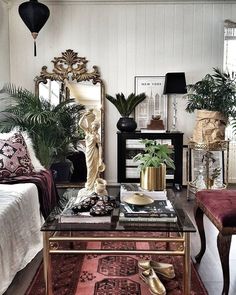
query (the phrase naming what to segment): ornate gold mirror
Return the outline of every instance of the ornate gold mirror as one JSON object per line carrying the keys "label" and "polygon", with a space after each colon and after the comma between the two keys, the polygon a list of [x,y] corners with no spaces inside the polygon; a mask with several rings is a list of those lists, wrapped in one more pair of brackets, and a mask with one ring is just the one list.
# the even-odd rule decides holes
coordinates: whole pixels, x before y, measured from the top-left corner
{"label": "ornate gold mirror", "polygon": [[100,76],[99,70],[97,66],[93,66],[90,72],[87,68],[88,60],[84,57],[79,57],[77,52],[70,49],[68,49],[60,55],[62,56],[56,57],[51,61],[53,64],[53,68],[51,72],[48,70],[47,66],[43,66],[41,70],[40,75],[35,77],[35,94],[42,97],[55,105],[65,100],[73,99],[78,103],[85,106],[85,110],[93,109],[94,114],[96,115],[96,119],[100,124],[99,132],[102,146],[104,150],[104,133],[105,129],[104,114],[104,105],[105,93],[104,84]]}

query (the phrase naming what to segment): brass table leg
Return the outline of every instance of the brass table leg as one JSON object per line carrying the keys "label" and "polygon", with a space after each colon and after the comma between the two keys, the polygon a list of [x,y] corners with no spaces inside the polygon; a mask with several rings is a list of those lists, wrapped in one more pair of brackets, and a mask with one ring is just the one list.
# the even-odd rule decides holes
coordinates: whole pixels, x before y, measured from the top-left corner
{"label": "brass table leg", "polygon": [[44,275],[46,291],[45,295],[53,295],[52,284],[51,261],[51,257],[49,252],[50,248],[49,241],[50,236],[50,232],[45,231],[44,233],[43,231],[43,253],[44,271]]}
{"label": "brass table leg", "polygon": [[191,286],[191,272],[190,255],[190,233],[184,233],[184,241],[185,239],[184,246],[184,268],[183,283],[183,287],[184,295],[188,295],[190,294]]}

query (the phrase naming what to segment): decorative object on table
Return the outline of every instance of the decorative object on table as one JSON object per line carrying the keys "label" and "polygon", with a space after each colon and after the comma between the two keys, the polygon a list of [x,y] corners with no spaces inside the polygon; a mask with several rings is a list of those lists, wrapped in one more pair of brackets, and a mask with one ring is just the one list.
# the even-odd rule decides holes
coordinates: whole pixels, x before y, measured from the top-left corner
{"label": "decorative object on table", "polygon": [[42,3],[41,3],[36,0],[30,0],[30,1],[20,4],[18,11],[21,18],[25,24],[31,32],[32,35],[34,40],[34,56],[36,56],[36,39],[38,35],[39,32],[44,25],[48,19],[50,12],[48,7]]}
{"label": "decorative object on table", "polygon": [[155,130],[164,130],[164,127],[163,120],[161,120],[161,115],[154,116],[153,114],[151,121],[150,120],[150,124],[147,125],[147,129],[150,130],[154,129]]}
{"label": "decorative object on table", "polygon": [[187,104],[186,111],[191,113],[197,110],[197,116],[192,139],[193,142],[202,143],[208,143],[225,140],[225,130],[230,118],[236,120],[236,111],[235,107],[236,103],[236,80],[230,77],[229,73],[224,72],[217,68],[213,68],[214,72],[213,74],[207,74],[202,80],[187,86],[189,92],[186,96],[188,100]]}
{"label": "decorative object on table", "polygon": [[117,128],[121,131],[130,132],[134,131],[137,127],[137,124],[134,119],[135,118],[129,117],[139,103],[141,103],[146,97],[145,93],[143,93],[136,95],[132,92],[126,99],[123,93],[120,94],[118,93],[115,98],[109,95],[106,95],[106,97],[117,109],[122,117],[121,117],[117,123]]}
{"label": "decorative object on table", "polygon": [[197,190],[200,190],[208,188],[206,186],[206,185],[203,174],[203,166],[199,167],[199,173],[197,177],[193,182],[194,185],[196,186]]}
{"label": "decorative object on table", "polygon": [[135,119],[137,123],[137,128],[139,129],[146,128],[150,121],[152,116],[156,116],[160,115],[163,120],[165,127],[167,122],[167,111],[166,98],[163,94],[164,85],[165,77],[163,76],[135,76],[135,94],[144,93],[147,95],[146,99],[139,104],[135,110]]}
{"label": "decorative object on table", "polygon": [[86,195],[84,199],[79,203],[76,202],[77,197],[73,199],[70,199],[65,208],[60,215],[60,222],[71,223],[110,223],[112,217],[113,209],[117,207],[117,204],[115,198],[111,196],[98,196],[95,192],[89,196]]}
{"label": "decorative object on table", "polygon": [[109,194],[108,193],[106,189],[107,181],[101,178],[97,178],[95,182],[95,193],[97,193],[97,195],[105,196]]}
{"label": "decorative object on table", "polygon": [[78,122],[81,112],[85,107],[77,103],[72,99],[62,102],[56,106],[25,89],[9,84],[4,86],[0,92],[2,95],[10,96],[14,103],[10,106],[2,110],[2,115],[0,121],[0,132],[6,132],[17,126],[19,126],[21,130],[27,131],[32,140],[36,152],[36,156],[45,168],[50,168],[51,164],[58,161],[63,162],[70,153],[70,148],[74,141],[79,139],[77,129],[78,131]]}
{"label": "decorative object on table", "polygon": [[131,195],[126,197],[124,200],[125,203],[138,206],[142,206],[150,204],[152,204],[154,201],[151,197],[146,195],[142,193],[135,193]]}
{"label": "decorative object on table", "polygon": [[167,198],[167,192],[166,190],[160,191],[151,191],[145,190],[140,187],[140,184],[130,183],[122,183],[120,187],[120,201],[122,202],[124,201],[126,197],[131,196],[136,193],[139,193],[144,194],[150,197],[154,200],[166,200]]}
{"label": "decorative object on table", "polygon": [[[169,117],[168,120],[167,131],[176,131],[177,129],[177,102],[176,98],[177,94],[183,94],[187,93],[185,74],[184,72],[170,72],[172,73],[167,73],[165,77],[165,82],[163,94],[169,95],[169,96],[173,95],[173,116],[172,125],[170,129],[169,122]],[[170,97],[167,98],[168,104],[168,113],[170,110]]]}
{"label": "decorative object on table", "polygon": [[140,184],[143,189],[152,190],[159,190],[163,191],[166,187],[166,166],[175,169],[174,162],[170,155],[174,152],[167,145],[163,144],[159,144],[154,140],[145,139],[140,141],[145,144],[144,152],[136,155],[133,159],[135,161],[139,161],[139,169],[141,170],[140,177]]}
{"label": "decorative object on table", "polygon": [[149,123],[146,128],[141,128],[140,131],[144,133],[147,133],[164,132],[166,131],[164,125],[163,120],[161,120],[161,116],[159,115],[154,116],[153,114],[152,118]]}
{"label": "decorative object on table", "polygon": [[100,136],[98,132],[100,125],[98,121],[96,121],[96,116],[92,110],[87,110],[81,117],[79,121],[79,125],[81,129],[85,131],[85,141],[86,147],[85,154],[86,158],[87,174],[87,180],[85,186],[85,188],[89,193],[94,192],[95,182],[97,178],[99,178],[101,172],[105,171],[105,165],[103,161],[102,148],[100,140]]}

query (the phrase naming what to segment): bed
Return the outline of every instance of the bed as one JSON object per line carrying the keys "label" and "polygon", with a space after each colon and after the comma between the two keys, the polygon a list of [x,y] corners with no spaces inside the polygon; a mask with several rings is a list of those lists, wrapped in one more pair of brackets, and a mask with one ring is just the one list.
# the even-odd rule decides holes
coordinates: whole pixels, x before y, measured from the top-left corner
{"label": "bed", "polygon": [[10,284],[16,273],[25,267],[35,256],[42,248],[42,237],[40,229],[43,219],[40,213],[40,206],[38,196],[38,190],[36,185],[32,183],[19,183],[17,184],[0,184],[0,265],[0,294],[3,294]]}
{"label": "bed", "polygon": [[31,140],[26,132],[12,131],[10,133],[0,133],[0,295],[7,289],[17,272],[25,267],[42,248],[42,236],[40,229],[43,219],[46,219],[59,200],[57,192],[51,171],[45,169],[37,159],[33,149]]}

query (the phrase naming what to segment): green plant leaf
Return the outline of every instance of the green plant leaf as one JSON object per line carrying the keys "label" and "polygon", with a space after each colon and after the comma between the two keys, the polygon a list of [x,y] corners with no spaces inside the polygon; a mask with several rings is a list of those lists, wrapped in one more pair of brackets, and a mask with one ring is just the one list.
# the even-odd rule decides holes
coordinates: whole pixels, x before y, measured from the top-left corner
{"label": "green plant leaf", "polygon": [[7,83],[0,92],[3,93],[9,94],[14,103],[11,106],[7,107],[1,112],[0,127],[0,131],[8,131],[17,125],[23,130],[28,131],[32,139],[35,148],[36,154],[41,163],[48,169],[54,160],[55,155],[61,159],[65,158],[69,151],[69,144],[71,144],[78,133],[78,123],[81,111],[85,107],[74,103],[74,100],[69,100],[62,102],[56,106],[53,105],[49,102],[35,95],[29,91]]}
{"label": "green plant leaf", "polygon": [[141,142],[139,143],[145,144],[145,147],[143,153],[140,153],[136,155],[132,160],[136,162],[139,161],[139,169],[143,169],[147,167],[156,167],[156,168],[161,166],[161,164],[165,164],[168,167],[175,169],[175,167],[173,159],[171,158],[171,154],[173,153],[172,149],[168,147],[168,145],[163,144],[159,144],[154,140],[147,139],[143,139],[139,141]]}
{"label": "green plant leaf", "polygon": [[134,110],[137,105],[143,101],[146,97],[145,93],[142,93],[138,95],[136,95],[133,93],[130,94],[126,99],[123,93],[117,93],[115,98],[107,94],[106,97],[117,109],[121,116],[129,116]]}

